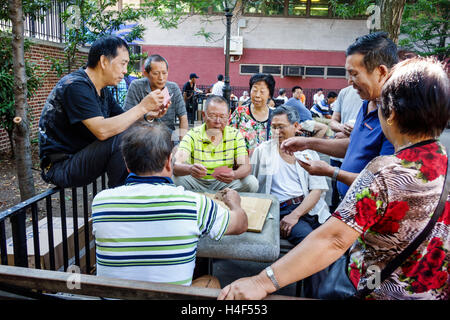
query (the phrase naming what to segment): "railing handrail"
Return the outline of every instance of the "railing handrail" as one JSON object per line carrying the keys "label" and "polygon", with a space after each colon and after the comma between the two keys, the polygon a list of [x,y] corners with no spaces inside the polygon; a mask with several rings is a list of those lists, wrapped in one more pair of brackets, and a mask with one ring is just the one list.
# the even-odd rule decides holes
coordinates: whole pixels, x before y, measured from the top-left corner
{"label": "railing handrail", "polygon": [[16,205],[5,210],[0,212],[0,221],[4,220],[9,217],[22,210],[25,209],[33,204],[46,198],[47,197],[52,195],[60,191],[62,189],[59,187],[54,187],[52,188],[47,190],[37,195],[19,203]]}
{"label": "railing handrail", "polygon": [[[0,284],[9,285],[28,289],[41,290],[45,292],[60,292],[95,297],[103,297],[121,299],[203,299],[212,300],[217,298],[220,292],[220,289],[186,286],[145,281],[129,280],[104,277],[66,272],[33,269],[0,265]],[[277,295],[271,295],[266,298],[269,300],[310,300],[305,298]]]}

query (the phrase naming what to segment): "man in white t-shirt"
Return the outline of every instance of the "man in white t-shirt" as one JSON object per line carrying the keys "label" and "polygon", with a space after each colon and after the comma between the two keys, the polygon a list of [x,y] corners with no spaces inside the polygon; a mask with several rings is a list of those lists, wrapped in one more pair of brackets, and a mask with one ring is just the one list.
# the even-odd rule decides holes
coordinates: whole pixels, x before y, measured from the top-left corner
{"label": "man in white t-shirt", "polygon": [[122,136],[122,151],[127,168],[130,173],[124,186],[105,190],[96,195],[92,203],[93,233],[96,239],[97,272],[98,276],[186,285],[197,285],[192,280],[195,264],[198,239],[207,235],[215,240],[220,240],[223,235],[240,234],[246,231],[248,226],[247,215],[240,205],[240,197],[236,191],[227,188],[222,194],[222,200],[229,208],[222,207],[217,203],[204,195],[185,190],[173,184],[172,180],[173,166],[172,154],[173,144],[170,131],[165,125],[142,122],[135,125]]}
{"label": "man in white t-shirt", "polygon": [[316,93],[315,95],[314,93],[313,100],[313,105],[315,104],[319,104],[321,102],[325,99],[325,97],[323,93],[323,89],[321,88],[320,87]]}
{"label": "man in white t-shirt", "polygon": [[286,89],[282,88],[279,90],[279,94],[276,98],[276,99],[283,100],[283,104],[287,102],[289,98],[287,97],[286,93]]}
{"label": "man in white t-shirt", "polygon": [[239,106],[240,106],[248,102],[250,99],[248,91],[243,91],[243,95],[239,98]]}
{"label": "man in white t-shirt", "polygon": [[223,89],[225,84],[224,81],[224,76],[221,74],[219,74],[217,78],[218,80],[213,86],[211,92],[214,95],[223,96]]}
{"label": "man in white t-shirt", "polygon": [[[304,160],[318,160],[319,156],[315,151],[307,150],[297,153],[295,157],[282,152],[279,147],[284,140],[294,136],[299,129],[298,113],[294,108],[287,106],[280,106],[273,111],[271,121],[272,139],[263,143],[257,147],[251,157],[252,173],[259,181],[259,193],[273,194],[280,200],[280,235],[296,246],[310,233],[328,219],[330,215],[325,199],[325,192],[329,189],[325,177],[311,175],[298,164],[296,157],[302,155]],[[306,279],[304,284],[305,296],[310,297],[314,296],[314,289],[319,281],[324,277],[324,273],[318,273]]]}

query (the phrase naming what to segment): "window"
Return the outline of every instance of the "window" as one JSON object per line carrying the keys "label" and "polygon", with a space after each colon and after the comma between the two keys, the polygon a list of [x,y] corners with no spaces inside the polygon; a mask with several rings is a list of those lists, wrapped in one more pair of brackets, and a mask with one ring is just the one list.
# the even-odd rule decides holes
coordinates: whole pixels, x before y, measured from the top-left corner
{"label": "window", "polygon": [[[320,18],[329,17],[340,18],[334,16],[334,14],[328,0],[243,0],[243,15],[274,16],[306,17],[315,17]],[[344,4],[354,1],[352,0],[341,0],[340,3]],[[364,17],[355,16],[354,18],[359,19]]]}
{"label": "window", "polygon": [[240,64],[240,74],[245,75],[252,75],[256,73],[265,73],[270,74],[274,76],[297,77],[307,78],[309,77],[332,78],[346,78],[346,72],[345,67],[328,66],[314,66],[292,65],[277,65],[255,64]]}
{"label": "window", "polygon": [[308,67],[310,66],[306,67],[305,75],[308,76],[316,76],[323,77],[325,74],[325,68],[323,67]]}
{"label": "window", "polygon": [[281,75],[281,67],[280,65],[276,66],[267,65],[263,65],[262,68],[262,73],[266,73],[274,75]]}
{"label": "window", "polygon": [[312,0],[310,4],[310,16],[327,17],[328,17],[329,13],[329,8],[328,1],[318,0]]}
{"label": "window", "polygon": [[328,67],[327,70],[327,77],[340,77],[345,78],[346,76],[346,71],[344,67]]}
{"label": "window", "polygon": [[240,67],[240,74],[252,74],[259,73],[260,71],[260,66],[258,65],[247,65],[241,64]]}
{"label": "window", "polygon": [[285,0],[246,0],[244,4],[244,14],[256,15],[275,16],[280,16],[284,15]]}
{"label": "window", "polygon": [[307,1],[297,0],[290,0],[288,6],[288,15],[293,16],[306,16],[307,14]]}

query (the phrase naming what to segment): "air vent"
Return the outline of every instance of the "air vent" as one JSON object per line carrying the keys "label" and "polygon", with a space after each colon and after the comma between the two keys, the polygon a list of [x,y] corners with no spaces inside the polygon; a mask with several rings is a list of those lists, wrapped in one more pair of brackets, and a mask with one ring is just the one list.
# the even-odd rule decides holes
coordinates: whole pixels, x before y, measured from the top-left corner
{"label": "air vent", "polygon": [[302,66],[284,66],[283,69],[283,75],[286,76],[302,76],[304,73],[304,67]]}

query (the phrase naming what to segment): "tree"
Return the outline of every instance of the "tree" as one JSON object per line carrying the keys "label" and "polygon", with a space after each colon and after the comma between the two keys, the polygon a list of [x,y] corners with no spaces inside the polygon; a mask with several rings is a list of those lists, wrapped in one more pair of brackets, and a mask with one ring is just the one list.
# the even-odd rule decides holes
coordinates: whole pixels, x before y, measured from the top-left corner
{"label": "tree", "polygon": [[450,2],[447,0],[417,0],[406,3],[401,29],[401,33],[405,36],[399,41],[399,45],[406,49],[415,51],[419,54],[425,56],[435,55],[442,61],[450,56],[450,44],[446,43],[449,36],[449,16]]}
{"label": "tree", "polygon": [[[0,126],[7,132],[13,156],[14,155],[13,130],[14,126],[15,110],[14,85],[13,59],[12,44],[12,35],[8,33],[0,33]],[[40,69],[38,65],[25,61],[25,66],[27,82],[27,99],[31,98],[41,85],[46,74],[38,72]],[[30,41],[24,41],[24,50],[27,51],[30,45]]]}
{"label": "tree", "polygon": [[[53,0],[9,0],[0,2],[0,20],[11,21],[12,27],[11,47],[12,51],[12,68],[0,68],[0,84],[5,84],[1,91],[1,112],[6,114],[5,118],[11,119],[13,113],[14,114],[11,131],[20,192],[22,201],[33,196],[35,192],[32,171],[30,135],[27,98],[32,94],[35,89],[33,73],[27,66],[24,57],[25,48],[24,39],[24,15],[33,16],[42,9],[50,8]],[[114,6],[118,0],[73,0],[68,2],[78,6],[83,14],[74,18],[80,18],[80,30],[68,30],[68,42],[66,46],[66,52],[68,59],[68,70],[70,70],[75,62],[74,54],[79,46],[89,42],[96,37],[116,31],[123,22],[138,21],[142,18],[154,17],[162,27],[167,28],[177,27],[179,21],[183,18],[186,6],[195,8],[200,11],[212,4],[221,1],[191,0],[187,1],[181,0],[145,0],[141,9],[126,8],[120,12],[105,10],[109,6]],[[136,27],[127,37],[135,39],[142,36],[145,29],[138,22]],[[0,60],[0,66],[4,66],[10,59]],[[13,96],[7,92],[8,88],[13,90]],[[27,86],[27,80],[31,80]]]}
{"label": "tree", "polygon": [[[192,11],[199,13],[206,14],[208,7],[221,4],[220,0],[143,0],[138,8],[126,6],[119,10],[113,10],[117,5],[118,0],[72,0],[63,16],[64,22],[68,23],[65,48],[67,67],[68,72],[72,72],[72,66],[76,64],[76,53],[79,47],[83,46],[92,42],[99,37],[116,33],[124,24],[134,24],[133,28],[124,37],[127,42],[131,42],[137,39],[143,38],[146,28],[140,23],[144,19],[152,19],[158,22],[159,26],[164,29],[177,28],[180,22],[188,17]],[[130,62],[141,59],[142,55],[132,55],[130,57]],[[133,63],[129,63],[129,72],[137,70],[131,70]]]}
{"label": "tree", "polygon": [[379,0],[375,1],[367,0],[357,0],[350,2],[343,3],[339,0],[330,0],[330,4],[335,14],[340,17],[346,18],[369,15],[369,19],[373,20],[374,31],[381,30],[388,32],[390,38],[396,43],[398,42],[403,11],[406,0]]}
{"label": "tree", "polygon": [[23,201],[35,195],[34,182],[32,172],[32,166],[30,136],[30,132],[27,112],[28,108],[27,99],[27,85],[26,72],[24,60],[24,28],[22,4],[22,0],[9,0],[9,14],[12,25],[12,31],[13,39],[12,44],[14,79],[14,97],[15,113],[13,133],[13,138],[15,145],[15,150],[16,168],[18,177],[21,200]]}

